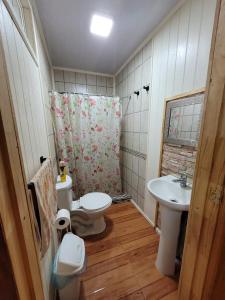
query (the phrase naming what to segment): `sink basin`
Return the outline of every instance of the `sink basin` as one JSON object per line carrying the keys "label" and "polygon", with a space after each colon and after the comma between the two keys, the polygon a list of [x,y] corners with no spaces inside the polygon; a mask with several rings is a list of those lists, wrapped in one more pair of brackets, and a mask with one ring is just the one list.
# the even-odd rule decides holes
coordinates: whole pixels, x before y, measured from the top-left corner
{"label": "sink basin", "polygon": [[175,265],[176,253],[180,228],[181,217],[182,211],[186,211],[190,209],[189,208],[191,197],[191,187],[182,188],[179,182],[172,181],[177,178],[173,176],[169,175],[150,180],[147,185],[148,191],[160,205],[161,227],[160,240],[156,263],[156,266],[159,271],[165,275],[173,276],[175,271]]}
{"label": "sink basin", "polygon": [[185,211],[189,210],[190,201],[191,197],[191,188],[189,187],[183,188],[181,187],[179,182],[173,182],[173,180],[177,178],[176,177],[169,175],[170,176],[166,176],[154,179],[149,181],[147,186],[149,191],[156,200],[162,205],[164,205],[171,209],[181,211]]}

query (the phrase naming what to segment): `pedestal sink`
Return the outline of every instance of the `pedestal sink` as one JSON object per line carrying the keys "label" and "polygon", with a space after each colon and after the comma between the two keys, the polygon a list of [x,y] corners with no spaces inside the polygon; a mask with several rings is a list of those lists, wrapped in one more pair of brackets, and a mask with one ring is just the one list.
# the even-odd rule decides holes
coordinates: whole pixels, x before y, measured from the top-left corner
{"label": "pedestal sink", "polygon": [[150,193],[160,205],[161,221],[161,229],[160,240],[156,263],[156,266],[159,271],[165,275],[169,275],[170,276],[174,275],[175,267],[175,262],[178,239],[180,227],[181,217],[182,211],[187,211],[189,208],[191,196],[191,188],[189,187],[182,188],[179,182],[173,182],[177,178],[173,176],[169,175],[154,179],[149,181],[147,185],[148,190]]}

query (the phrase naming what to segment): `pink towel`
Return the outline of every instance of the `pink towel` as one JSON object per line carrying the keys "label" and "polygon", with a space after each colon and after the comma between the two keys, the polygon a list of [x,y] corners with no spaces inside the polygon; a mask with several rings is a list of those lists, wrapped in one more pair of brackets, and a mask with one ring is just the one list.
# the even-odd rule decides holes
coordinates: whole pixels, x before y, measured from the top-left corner
{"label": "pink towel", "polygon": [[44,256],[49,246],[51,237],[51,227],[54,223],[57,209],[57,202],[55,184],[52,165],[50,159],[46,159],[43,163],[41,167],[37,173],[32,180],[34,184],[37,198],[38,205],[41,224],[41,257]]}

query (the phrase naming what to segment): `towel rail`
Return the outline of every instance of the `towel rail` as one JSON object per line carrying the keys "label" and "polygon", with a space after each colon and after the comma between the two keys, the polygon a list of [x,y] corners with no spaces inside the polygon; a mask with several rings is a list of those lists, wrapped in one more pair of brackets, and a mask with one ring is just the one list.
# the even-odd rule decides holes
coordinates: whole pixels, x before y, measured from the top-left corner
{"label": "towel rail", "polygon": [[[41,237],[41,225],[39,209],[38,204],[35,188],[34,184],[35,183],[31,182],[27,184],[28,188],[31,192],[32,199],[34,211],[38,226],[39,230],[39,233]],[[41,156],[40,158],[40,162],[41,164],[47,159],[43,156]]]}
{"label": "towel rail", "polygon": [[28,183],[28,188],[31,192],[32,199],[34,211],[38,226],[40,237],[41,235],[41,224],[39,211],[37,198],[35,190],[35,187],[33,182],[29,182],[31,183]]}

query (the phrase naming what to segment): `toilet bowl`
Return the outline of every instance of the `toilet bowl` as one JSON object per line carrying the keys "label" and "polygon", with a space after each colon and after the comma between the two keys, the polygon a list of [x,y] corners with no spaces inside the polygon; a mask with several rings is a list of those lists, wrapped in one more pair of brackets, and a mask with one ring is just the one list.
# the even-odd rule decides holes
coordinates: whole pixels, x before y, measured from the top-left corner
{"label": "toilet bowl", "polygon": [[111,206],[112,200],[110,196],[104,193],[96,192],[92,192],[85,195],[81,197],[77,200],[73,200],[72,193],[72,181],[71,177],[67,175],[65,182],[60,182],[60,178],[58,175],[56,186],[58,201],[58,208],[60,209],[64,208],[70,210],[71,220],[71,225],[75,230],[77,235],[81,236],[81,237],[98,234],[104,231],[106,227],[106,224],[104,218],[104,213],[107,208]]}

